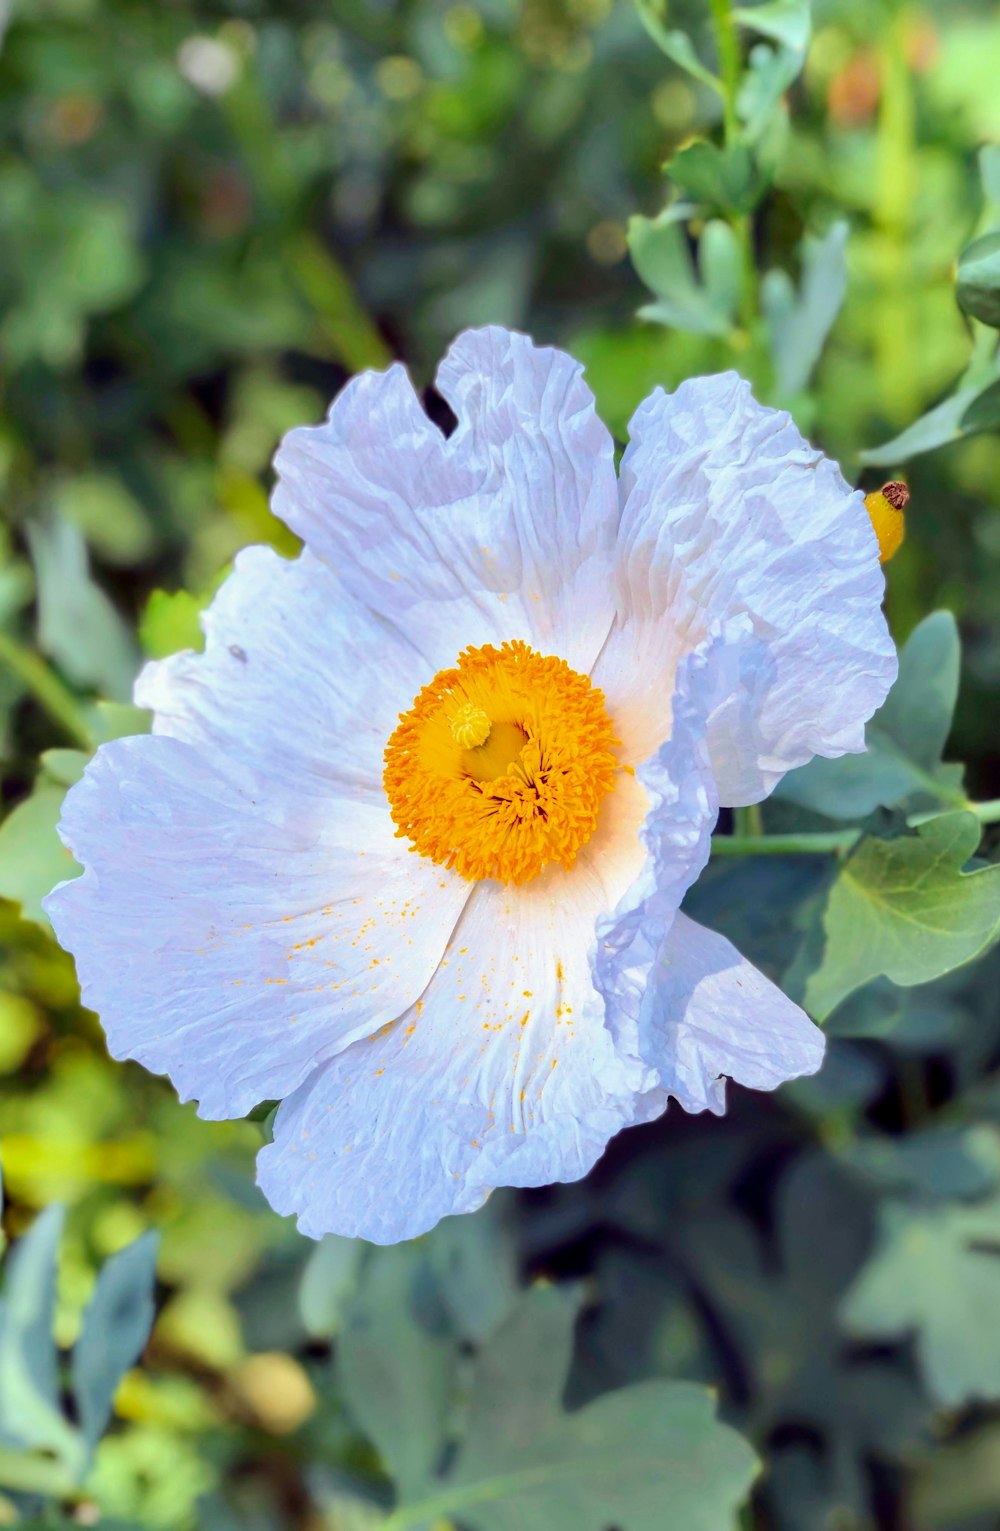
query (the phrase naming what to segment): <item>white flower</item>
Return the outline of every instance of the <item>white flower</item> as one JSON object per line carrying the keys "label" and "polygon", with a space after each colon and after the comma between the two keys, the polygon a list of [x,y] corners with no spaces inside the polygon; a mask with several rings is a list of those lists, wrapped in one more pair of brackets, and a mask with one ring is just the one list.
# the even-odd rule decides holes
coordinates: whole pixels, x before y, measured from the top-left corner
{"label": "white flower", "polygon": [[331,1230],[387,1243],[421,1233],[446,1214],[474,1210],[497,1185],[531,1186],[583,1176],[619,1129],[661,1113],[672,1095],[688,1110],[724,1110],[724,1076],[765,1090],[820,1066],[823,1040],[808,1018],[725,941],[676,911],[705,862],[719,804],[751,804],[809,757],[863,749],[863,723],[885,697],[896,668],[883,616],[877,542],[862,500],[784,415],[761,407],[731,373],[654,393],[637,412],[617,483],[611,442],[575,361],[494,327],[459,337],[437,378],[459,421],[448,439],[427,419],[401,365],[353,379],[320,427],[292,431],[279,451],[275,510],[306,542],[294,563],[260,547],[246,550],[206,616],[207,650],[147,666],[135,696],[155,713],[153,734],[104,745],[67,799],[61,832],[86,873],[52,893],[47,906],[63,945],[75,953],[86,1003],[101,1014],[113,1054],[167,1074],[205,1117],[240,1117],[263,1099],[283,1099],[258,1169],[264,1194],[313,1237]]}

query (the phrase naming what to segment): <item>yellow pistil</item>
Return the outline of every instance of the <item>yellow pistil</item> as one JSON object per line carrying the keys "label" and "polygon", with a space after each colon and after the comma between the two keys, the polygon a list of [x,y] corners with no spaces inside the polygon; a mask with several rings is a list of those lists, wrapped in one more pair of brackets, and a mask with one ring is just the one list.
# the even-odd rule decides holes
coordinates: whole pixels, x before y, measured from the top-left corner
{"label": "yellow pistil", "polygon": [[485,745],[490,735],[491,723],[489,716],[483,709],[472,702],[465,702],[459,706],[450,721],[451,733],[456,742],[466,750]]}
{"label": "yellow pistil", "polygon": [[398,836],[409,838],[415,851],[474,880],[489,878],[513,884],[525,883],[553,862],[569,868],[596,828],[600,804],[613,785],[617,766],[614,731],[601,692],[559,658],[542,656],[520,641],[463,650],[455,667],[438,673],[401,718],[385,749],[384,783]]}
{"label": "yellow pistil", "polygon": [[905,532],[905,509],[910,497],[908,487],[900,481],[891,481],[865,496],[865,504],[878,540],[881,564],[888,562],[901,546]]}

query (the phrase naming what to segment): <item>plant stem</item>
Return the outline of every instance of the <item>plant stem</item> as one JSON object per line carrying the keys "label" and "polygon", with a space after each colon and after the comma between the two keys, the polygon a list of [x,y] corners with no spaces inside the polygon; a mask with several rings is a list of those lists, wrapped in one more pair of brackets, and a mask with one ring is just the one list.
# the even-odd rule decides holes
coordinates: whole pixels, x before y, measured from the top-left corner
{"label": "plant stem", "polygon": [[[738,142],[740,130],[737,101],[741,77],[741,57],[739,39],[732,13],[731,0],[710,0],[718,53],[723,113],[724,140],[727,148]],[[744,326],[749,329],[757,314],[756,282],[757,278],[751,217],[748,213],[733,212],[728,217],[738,242],[742,269],[740,312]]]}
{"label": "plant stem", "polygon": [[751,805],[735,808],[733,812],[733,831],[734,835],[745,838],[761,837],[765,833],[763,823],[761,804],[757,803]]}
{"label": "plant stem", "polygon": [[40,656],[18,644],[7,634],[0,632],[0,662],[21,681],[54,721],[82,748],[89,751],[94,747],[94,738],[83,711],[74,695]]}
{"label": "plant stem", "polygon": [[719,57],[719,69],[723,90],[723,118],[726,145],[733,142],[738,135],[739,125],[736,109],[736,100],[740,77],[740,52],[736,28],[732,15],[730,0],[710,0]]}
{"label": "plant stem", "polygon": [[[712,837],[712,855],[719,856],[822,854],[847,854],[862,838],[863,830],[857,829],[768,835],[759,829],[746,828],[746,822],[740,816],[754,810],[738,809],[734,811],[735,834]],[[958,810],[973,814],[982,825],[1000,823],[1000,799],[981,802],[962,801]],[[936,813],[914,815],[908,822],[914,828],[933,819]],[[759,804],[756,808],[759,823]]]}
{"label": "plant stem", "polygon": [[712,841],[712,854],[719,856],[769,855],[846,853],[861,839],[861,831],[856,829],[839,831],[746,836],[742,835],[715,836]]}

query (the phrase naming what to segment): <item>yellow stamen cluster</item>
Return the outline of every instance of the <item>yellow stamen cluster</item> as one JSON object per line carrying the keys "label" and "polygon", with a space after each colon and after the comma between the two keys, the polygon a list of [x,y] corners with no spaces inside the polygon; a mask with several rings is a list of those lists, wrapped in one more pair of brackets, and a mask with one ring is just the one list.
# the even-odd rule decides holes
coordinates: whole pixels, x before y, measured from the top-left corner
{"label": "yellow stamen cluster", "polygon": [[601,692],[559,658],[541,656],[522,641],[464,649],[454,668],[439,672],[417,697],[389,739],[385,752],[384,782],[397,835],[410,839],[414,850],[470,879],[492,878],[512,885],[527,882],[552,862],[569,868],[596,827],[601,800],[613,786],[617,766],[613,728]]}

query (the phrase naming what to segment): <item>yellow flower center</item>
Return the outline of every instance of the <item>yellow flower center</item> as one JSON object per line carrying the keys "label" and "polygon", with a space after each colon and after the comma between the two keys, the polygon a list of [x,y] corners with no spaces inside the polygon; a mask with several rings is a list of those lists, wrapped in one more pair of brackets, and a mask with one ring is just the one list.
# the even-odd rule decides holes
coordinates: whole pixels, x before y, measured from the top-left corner
{"label": "yellow flower center", "polygon": [[392,734],[385,750],[384,783],[398,836],[408,838],[416,851],[470,879],[490,878],[515,885],[529,881],[551,862],[569,868],[596,828],[601,801],[614,784],[616,741],[602,692],[558,658],[541,656],[521,641],[464,649],[454,668],[441,671],[423,688]]}

